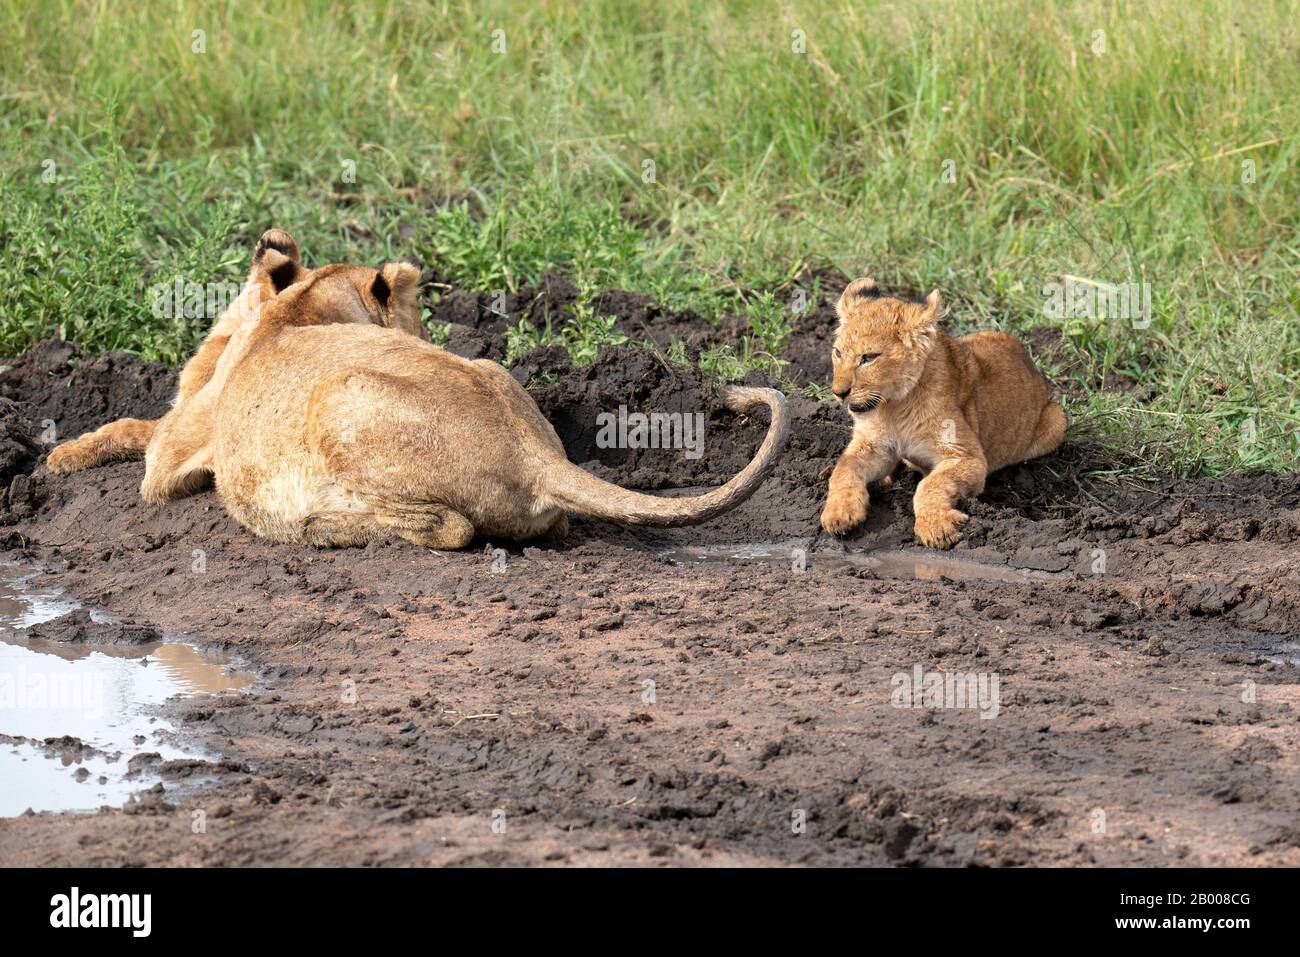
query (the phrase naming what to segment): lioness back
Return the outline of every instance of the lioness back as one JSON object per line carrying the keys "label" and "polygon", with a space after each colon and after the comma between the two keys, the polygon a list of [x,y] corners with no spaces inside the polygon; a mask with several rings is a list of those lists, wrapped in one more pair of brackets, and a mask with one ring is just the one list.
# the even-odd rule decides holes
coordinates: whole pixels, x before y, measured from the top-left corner
{"label": "lioness back", "polygon": [[[500,367],[467,360],[408,335],[374,326],[326,325],[283,329],[254,348],[231,376],[216,423],[216,482],[223,501],[234,517],[265,536],[281,540],[301,540],[301,523],[314,514],[374,513],[376,501],[437,502],[451,507],[489,529],[496,528],[494,517],[515,510],[520,481],[496,481],[502,476],[539,474],[540,466],[527,460],[531,443],[563,452],[563,445],[519,384]],[[543,527],[555,519],[549,513],[537,519]]]}

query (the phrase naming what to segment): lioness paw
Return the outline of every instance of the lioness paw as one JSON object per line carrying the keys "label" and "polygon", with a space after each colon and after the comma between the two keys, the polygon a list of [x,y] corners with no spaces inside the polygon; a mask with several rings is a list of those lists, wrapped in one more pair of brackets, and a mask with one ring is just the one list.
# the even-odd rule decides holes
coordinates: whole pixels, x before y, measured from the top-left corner
{"label": "lioness paw", "polygon": [[952,547],[962,538],[962,528],[968,520],[968,515],[956,509],[943,510],[918,514],[915,520],[915,534],[922,544],[931,548],[944,549]]}
{"label": "lioness paw", "polygon": [[829,497],[821,515],[821,526],[827,532],[834,535],[845,535],[864,522],[867,516],[868,502],[865,490],[854,490],[833,494]]}
{"label": "lioness paw", "polygon": [[86,468],[94,464],[94,450],[86,448],[86,444],[75,439],[63,443],[54,448],[47,457],[46,464],[49,470],[57,474],[66,474]]}

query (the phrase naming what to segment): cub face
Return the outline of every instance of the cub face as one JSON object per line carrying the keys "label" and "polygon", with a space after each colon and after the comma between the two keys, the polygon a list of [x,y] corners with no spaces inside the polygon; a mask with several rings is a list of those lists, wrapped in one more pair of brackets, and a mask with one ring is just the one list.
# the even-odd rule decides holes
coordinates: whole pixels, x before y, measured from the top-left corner
{"label": "cub face", "polygon": [[357,265],[333,264],[314,269],[307,268],[298,260],[296,245],[291,252],[272,245],[263,247],[260,242],[253,269],[253,281],[261,285],[264,320],[294,325],[333,323],[367,323],[394,329],[429,341],[429,334],[421,320],[418,299],[423,277],[419,266],[409,261],[387,262],[376,268]]}
{"label": "cub face", "polygon": [[922,304],[883,296],[872,279],[863,278],[852,281],[844,290],[836,306],[839,321],[832,351],[833,376],[832,391],[853,414],[866,414],[883,403],[901,399],[912,391],[920,377],[946,307],[938,291],[933,291]]}

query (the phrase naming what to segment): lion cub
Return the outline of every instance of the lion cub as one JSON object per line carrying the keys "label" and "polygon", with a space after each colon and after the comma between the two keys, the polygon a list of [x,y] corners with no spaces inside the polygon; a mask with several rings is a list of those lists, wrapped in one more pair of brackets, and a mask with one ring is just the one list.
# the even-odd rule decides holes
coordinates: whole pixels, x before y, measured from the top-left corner
{"label": "lion cub", "polygon": [[834,468],[820,524],[827,532],[843,536],[866,520],[869,502],[867,484],[889,478],[900,463],[925,474],[914,495],[915,535],[927,547],[948,548],[960,540],[968,516],[955,507],[959,500],[980,495],[989,472],[1049,453],[1060,445],[1068,428],[1064,411],[1049,398],[1047,385],[1020,342],[1000,332],[981,332],[953,339],[938,327],[947,307],[936,289],[920,304],[883,296],[872,279],[856,279],[845,288],[836,307],[839,322],[833,350],[833,393],[844,402],[854,422],[853,437]]}

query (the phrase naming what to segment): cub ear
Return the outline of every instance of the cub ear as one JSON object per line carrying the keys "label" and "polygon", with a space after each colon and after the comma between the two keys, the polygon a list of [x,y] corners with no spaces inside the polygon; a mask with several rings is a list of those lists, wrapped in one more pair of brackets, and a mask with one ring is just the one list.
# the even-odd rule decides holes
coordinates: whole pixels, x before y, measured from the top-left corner
{"label": "cub ear", "polygon": [[879,298],[881,293],[877,284],[873,279],[864,277],[854,280],[847,285],[842,294],[841,299],[846,301],[858,298],[869,300]]}
{"label": "cub ear", "polygon": [[920,307],[914,324],[919,326],[936,325],[946,317],[948,310],[947,304],[937,288],[930,292]]}
{"label": "cub ear", "polygon": [[881,293],[876,282],[872,278],[863,277],[851,281],[845,288],[836,304],[836,313],[841,325],[845,322],[848,308],[854,303],[860,301],[870,301],[880,297]]}
{"label": "cub ear", "polygon": [[371,293],[384,312],[384,325],[425,339],[429,338],[420,317],[419,297],[422,271],[419,264],[404,260],[385,263],[380,266],[371,287]]}
{"label": "cub ear", "polygon": [[928,349],[937,336],[939,323],[947,313],[947,307],[939,291],[935,288],[922,303],[912,303],[902,309],[897,318],[898,329],[901,340],[910,347]]}

